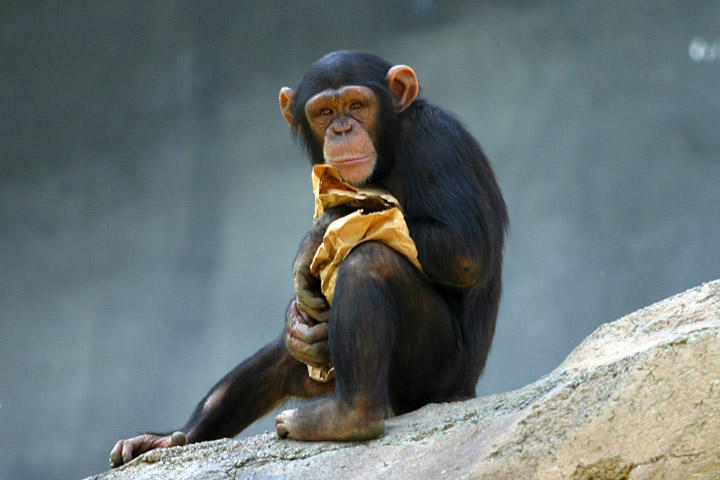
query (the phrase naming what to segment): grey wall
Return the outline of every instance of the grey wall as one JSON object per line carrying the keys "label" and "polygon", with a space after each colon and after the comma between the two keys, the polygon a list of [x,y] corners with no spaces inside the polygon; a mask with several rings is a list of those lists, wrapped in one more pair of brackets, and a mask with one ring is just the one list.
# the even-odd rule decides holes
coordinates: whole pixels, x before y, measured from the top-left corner
{"label": "grey wall", "polygon": [[[277,89],[295,85],[306,66],[331,49],[364,48],[417,69],[426,97],[456,113],[479,139],[491,157],[510,210],[512,230],[506,253],[505,292],[492,354],[478,394],[515,389],[552,370],[582,338],[603,322],[720,275],[720,57],[696,38],[692,59],[688,48],[695,37],[720,38],[720,5],[716,1],[4,2],[0,7],[0,479],[79,478],[107,468],[107,453],[117,439],[145,430],[166,430],[182,426],[197,401],[223,373],[279,333],[292,284],[288,273],[299,237],[309,225],[312,209],[307,163],[294,145],[276,106]],[[272,427],[267,419],[247,431],[252,434]]]}

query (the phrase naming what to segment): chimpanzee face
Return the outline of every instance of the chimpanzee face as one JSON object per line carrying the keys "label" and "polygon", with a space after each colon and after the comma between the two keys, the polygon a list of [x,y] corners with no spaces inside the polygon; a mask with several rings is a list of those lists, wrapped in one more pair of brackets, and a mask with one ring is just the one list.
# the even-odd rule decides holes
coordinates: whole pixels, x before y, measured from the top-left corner
{"label": "chimpanzee face", "polygon": [[371,175],[377,162],[376,137],[379,103],[377,97],[369,87],[351,85],[335,90],[325,90],[311,97],[305,104],[305,114],[313,136],[322,144],[324,163],[335,166],[343,180],[354,185],[362,185]]}
{"label": "chimpanzee face", "polygon": [[[386,100],[382,102],[375,90],[368,86],[360,84],[342,85],[336,88],[325,85],[310,91],[308,97],[301,93],[304,103],[303,108],[294,112],[300,117],[293,120],[293,101],[296,97],[294,91],[287,87],[281,89],[279,97],[281,110],[287,122],[298,132],[309,147],[312,163],[323,163],[335,166],[343,180],[354,185],[362,185],[370,179],[378,164],[380,145],[389,134],[388,119],[395,118],[416,100],[419,88],[416,75],[409,66],[397,65],[388,69],[383,79],[368,79],[368,83],[375,82]],[[377,83],[383,83],[380,88]]]}

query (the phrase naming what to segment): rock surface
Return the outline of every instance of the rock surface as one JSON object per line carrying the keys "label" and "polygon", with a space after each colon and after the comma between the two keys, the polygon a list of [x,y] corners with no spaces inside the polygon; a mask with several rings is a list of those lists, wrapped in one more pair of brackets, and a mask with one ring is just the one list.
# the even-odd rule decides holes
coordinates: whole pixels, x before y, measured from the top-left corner
{"label": "rock surface", "polygon": [[456,403],[427,406],[417,411],[388,421],[385,434],[377,440],[357,443],[306,443],[278,439],[270,433],[240,440],[223,440],[149,452],[123,467],[92,477],[97,480],[126,479],[362,479],[366,478],[451,479],[571,479],[575,480],[720,479],[720,279],[670,298],[602,326],[581,343],[556,370],[520,390]]}

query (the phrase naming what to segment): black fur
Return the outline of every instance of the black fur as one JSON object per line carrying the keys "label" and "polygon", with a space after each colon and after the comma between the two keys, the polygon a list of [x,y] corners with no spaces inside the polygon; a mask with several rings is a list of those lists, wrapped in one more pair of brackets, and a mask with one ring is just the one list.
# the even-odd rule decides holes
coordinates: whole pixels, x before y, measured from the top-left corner
{"label": "black fur", "polygon": [[[376,93],[381,103],[380,140],[378,165],[369,182],[385,188],[400,200],[412,236],[418,248],[420,261],[426,274],[451,310],[463,353],[462,363],[456,366],[462,378],[457,394],[472,395],[490,349],[501,293],[501,271],[504,238],[508,222],[505,204],[489,163],[477,142],[459,121],[442,109],[419,98],[399,115],[393,110],[392,95],[384,78],[392,65],[377,56],[361,52],[343,51],[329,54],[317,62],[298,85],[293,114],[303,143],[308,146],[312,163],[322,163],[322,144],[310,132],[304,113],[304,103],[317,92],[346,85],[366,85]],[[428,318],[416,325],[417,329],[432,328],[433,318]],[[469,265],[460,265],[456,259],[469,259]],[[410,295],[414,292],[410,288],[398,295]],[[417,358],[402,359],[413,365]],[[354,306],[363,311],[362,303]],[[426,299],[420,298],[417,302],[426,303]],[[469,266],[471,271],[464,271],[464,266]]]}
{"label": "black fur", "polygon": [[225,376],[200,403],[183,430],[191,442],[234,435],[289,396],[312,397],[333,392],[340,400],[355,404],[359,397],[369,410],[392,408],[397,414],[412,410],[427,403],[472,397],[492,342],[500,297],[504,237],[508,221],[505,204],[491,168],[478,143],[457,120],[443,110],[419,98],[401,114],[396,113],[385,76],[392,65],[373,54],[345,51],[328,54],[313,65],[296,90],[293,108],[294,130],[300,142],[307,148],[312,164],[323,163],[322,140],[313,136],[304,113],[305,102],[318,92],[348,85],[363,85],[373,89],[380,103],[377,138],[378,164],[368,182],[387,189],[400,200],[424,273],[419,272],[406,258],[384,245],[371,242],[355,248],[340,267],[330,319],[330,353],[336,369],[336,384],[317,384],[307,377],[305,366],[288,355],[281,336]]}

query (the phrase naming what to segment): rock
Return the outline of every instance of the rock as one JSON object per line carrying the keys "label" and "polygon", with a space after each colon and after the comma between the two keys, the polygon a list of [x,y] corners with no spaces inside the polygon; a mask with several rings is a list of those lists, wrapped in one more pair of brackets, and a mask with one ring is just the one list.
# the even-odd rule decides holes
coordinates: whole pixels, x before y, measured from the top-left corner
{"label": "rock", "polygon": [[720,479],[720,279],[697,287],[600,327],[576,348],[556,370],[520,390],[456,403],[431,405],[388,421],[385,434],[375,441],[348,443],[323,442],[307,443],[278,439],[271,433],[240,440],[223,440],[153,451],[118,469],[91,478],[99,480],[124,479],[356,479],[360,478],[457,479],[571,479],[575,480]]}

